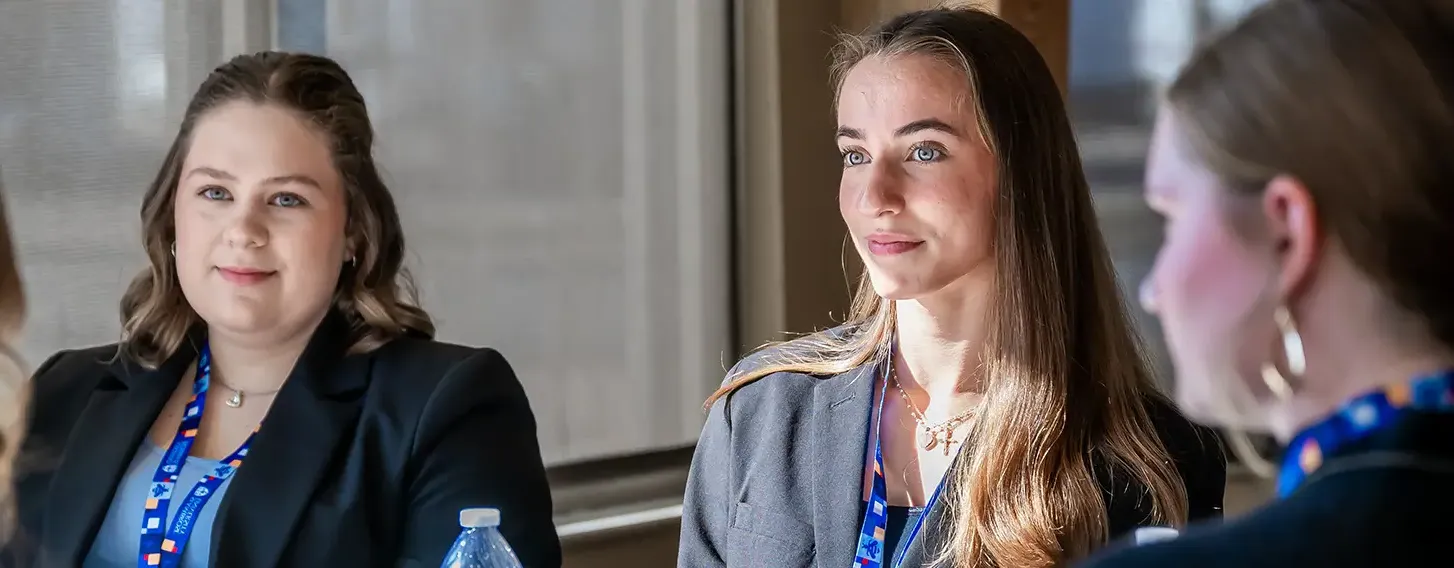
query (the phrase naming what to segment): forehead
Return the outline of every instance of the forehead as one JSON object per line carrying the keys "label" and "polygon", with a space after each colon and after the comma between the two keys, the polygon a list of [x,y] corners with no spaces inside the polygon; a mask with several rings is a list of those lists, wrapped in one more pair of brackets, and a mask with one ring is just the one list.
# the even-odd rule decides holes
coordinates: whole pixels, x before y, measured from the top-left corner
{"label": "forehead", "polygon": [[233,102],[217,107],[200,117],[194,127],[186,160],[187,167],[206,166],[225,170],[237,176],[250,176],[253,170],[259,170],[258,175],[300,174],[314,176],[322,183],[337,177],[333,170],[331,153],[326,135],[293,113],[274,105]]}
{"label": "forehead", "polygon": [[892,57],[872,56],[853,66],[844,78],[838,101],[838,117],[840,125],[870,128],[877,126],[896,128],[906,123],[931,117],[949,122],[965,119],[971,115],[968,82],[962,71],[949,64],[925,55],[906,55]]}
{"label": "forehead", "polygon": [[1159,198],[1168,198],[1192,190],[1215,190],[1219,184],[1215,175],[1208,171],[1189,153],[1183,140],[1183,130],[1170,110],[1162,109],[1157,116],[1148,153],[1145,184],[1148,195]]}

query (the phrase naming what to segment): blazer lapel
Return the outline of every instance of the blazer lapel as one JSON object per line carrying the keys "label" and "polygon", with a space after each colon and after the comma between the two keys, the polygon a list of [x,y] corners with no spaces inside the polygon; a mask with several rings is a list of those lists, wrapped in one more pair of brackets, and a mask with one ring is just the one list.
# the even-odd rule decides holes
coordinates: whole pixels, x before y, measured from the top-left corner
{"label": "blazer lapel", "polygon": [[79,566],[90,548],[113,498],[117,486],[159,413],[198,353],[192,341],[187,341],[177,352],[155,370],[148,370],[119,358],[110,365],[111,376],[103,378],[92,393],[72,432],[53,475],[47,499],[41,539],[45,565]]}
{"label": "blazer lapel", "polygon": [[336,448],[353,429],[361,410],[361,396],[368,382],[367,356],[344,356],[350,342],[349,328],[342,316],[332,311],[319,327],[274,402],[221,503],[212,535],[212,562],[217,567],[267,567],[281,565],[292,534],[325,472],[329,470]]}
{"label": "blazer lapel", "polygon": [[814,533],[818,566],[847,566],[853,563],[861,524],[862,480],[866,462],[866,443],[872,409],[877,366],[868,364],[824,382],[814,393],[814,469],[813,500]]}

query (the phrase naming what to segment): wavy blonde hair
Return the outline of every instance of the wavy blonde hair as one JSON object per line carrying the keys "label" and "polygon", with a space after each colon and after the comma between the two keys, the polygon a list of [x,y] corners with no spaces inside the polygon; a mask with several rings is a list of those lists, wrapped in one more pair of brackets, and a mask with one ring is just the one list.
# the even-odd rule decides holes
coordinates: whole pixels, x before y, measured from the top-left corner
{"label": "wavy blonde hair", "polygon": [[[867,34],[843,36],[833,64],[836,90],[849,69],[867,57],[930,56],[963,72],[967,97],[978,106],[979,128],[1001,172],[995,205],[995,298],[987,315],[991,332],[985,350],[987,393],[962,459],[946,474],[948,503],[953,520],[953,535],[935,562],[960,566],[1028,568],[1059,565],[1089,553],[1108,539],[1107,507],[1092,462],[1126,473],[1148,488],[1155,523],[1184,525],[1188,506],[1184,485],[1149,416],[1147,402],[1165,398],[1156,390],[1117,287],[1114,271],[1097,223],[1072,130],[1052,74],[1032,43],[1008,24],[989,13],[972,8],[942,9],[904,13]],[[882,361],[895,330],[895,303],[878,296],[864,273],[848,317],[846,334],[821,333],[794,340],[776,357],[741,372],[710,398],[708,404],[755,380],[782,371],[828,376]]]}
{"label": "wavy blonde hair", "polygon": [[152,369],[174,353],[199,318],[183,296],[170,252],[174,237],[174,196],[195,123],[215,107],[238,100],[282,106],[298,114],[330,139],[335,167],[340,171],[348,201],[347,236],[355,251],[354,260],[342,269],[332,304],[348,318],[354,334],[351,352],[363,352],[377,348],[392,339],[410,332],[433,336],[433,321],[417,304],[413,282],[404,266],[405,244],[397,208],[375,164],[372,153],[374,134],[363,98],[345,71],[334,61],[323,56],[278,52],[264,52],[239,56],[216,68],[203,82],[188,105],[178,133],[156,177],[144,197],[141,210],[143,244],[150,266],[134,279],[121,300],[122,340],[119,354]]}

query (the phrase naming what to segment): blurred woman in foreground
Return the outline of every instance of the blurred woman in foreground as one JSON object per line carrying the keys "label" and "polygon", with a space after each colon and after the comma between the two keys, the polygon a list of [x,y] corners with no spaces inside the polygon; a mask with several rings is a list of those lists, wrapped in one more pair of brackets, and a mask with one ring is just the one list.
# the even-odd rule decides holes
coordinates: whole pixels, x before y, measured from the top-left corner
{"label": "blurred woman in foreground", "polygon": [[1168,543],[1125,550],[1089,564],[1095,566],[1259,567],[1448,566],[1449,511],[1454,510],[1454,258],[1454,42],[1454,3],[1449,0],[1274,0],[1196,54],[1169,89],[1155,133],[1147,178],[1148,202],[1167,217],[1165,242],[1143,289],[1143,301],[1160,316],[1177,370],[1180,403],[1191,415],[1209,423],[1272,433],[1290,447],[1278,479],[1278,501],[1243,518],[1186,534]]}

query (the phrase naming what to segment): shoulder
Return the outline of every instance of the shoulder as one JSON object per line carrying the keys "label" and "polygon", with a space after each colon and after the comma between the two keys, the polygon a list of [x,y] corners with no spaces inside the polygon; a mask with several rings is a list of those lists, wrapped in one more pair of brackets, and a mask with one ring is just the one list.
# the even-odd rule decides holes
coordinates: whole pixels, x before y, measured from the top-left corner
{"label": "shoulder", "polygon": [[[1158,395],[1148,395],[1143,403],[1157,436],[1172,462],[1185,490],[1187,520],[1193,522],[1218,518],[1222,516],[1226,477],[1226,461],[1220,436],[1213,430],[1193,423],[1179,412],[1171,402]],[[1145,524],[1153,515],[1152,502],[1148,498],[1150,490],[1143,482],[1102,461],[1096,467],[1098,479],[1109,498],[1107,505],[1111,524],[1111,536],[1115,538]]]}
{"label": "shoulder", "polygon": [[1216,472],[1220,475],[1225,476],[1226,462],[1225,450],[1221,438],[1215,430],[1194,423],[1184,416],[1170,401],[1159,395],[1146,397],[1144,405],[1161,442],[1176,463],[1184,478],[1199,473]]}
{"label": "shoulder", "polygon": [[383,388],[391,390],[432,391],[460,382],[481,388],[495,387],[519,383],[513,368],[502,353],[493,348],[468,346],[415,337],[404,337],[392,341],[367,354],[374,383]]}
{"label": "shoulder", "polygon": [[1170,566],[1188,568],[1237,566],[1241,568],[1253,568],[1261,566],[1330,565],[1325,562],[1311,561],[1319,545],[1301,532],[1310,519],[1300,511],[1273,503],[1234,520],[1202,523],[1189,527],[1179,536],[1170,540],[1141,546],[1126,544],[1107,547],[1076,568],[1157,568]]}
{"label": "shoulder", "polygon": [[394,340],[367,354],[370,379],[368,390],[374,406],[415,415],[416,420],[427,422],[473,412],[483,407],[514,406],[528,406],[524,389],[512,366],[500,352],[492,348],[467,346],[414,337],[407,337]]}
{"label": "shoulder", "polygon": [[118,359],[119,347],[117,343],[59,351],[46,358],[35,370],[34,377],[44,377],[55,380],[67,377],[92,376],[107,372]]}
{"label": "shoulder", "polygon": [[127,372],[130,367],[118,364],[118,343],[59,351],[46,358],[32,373],[32,396],[39,405],[54,396],[67,393],[88,391],[100,380],[117,372]]}
{"label": "shoulder", "polygon": [[824,359],[822,346],[850,334],[848,326],[841,326],[760,349],[744,357],[728,370],[722,384],[725,393],[713,404],[734,415],[789,411],[793,409],[808,409],[814,396],[825,389],[849,398],[861,373],[854,372],[862,368],[831,369],[811,370]]}

